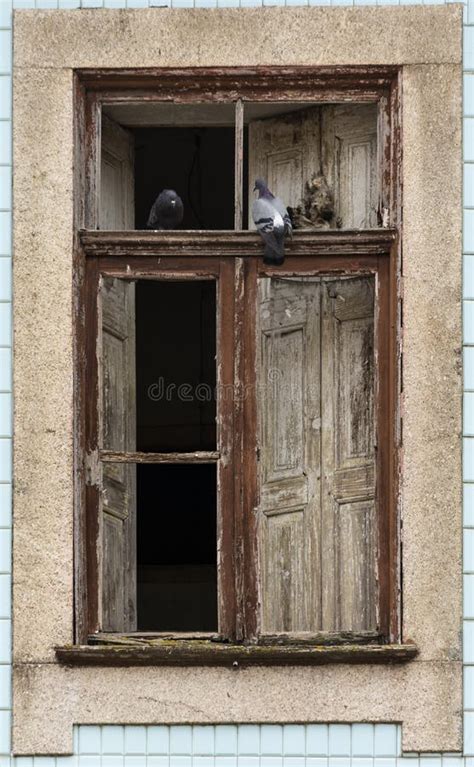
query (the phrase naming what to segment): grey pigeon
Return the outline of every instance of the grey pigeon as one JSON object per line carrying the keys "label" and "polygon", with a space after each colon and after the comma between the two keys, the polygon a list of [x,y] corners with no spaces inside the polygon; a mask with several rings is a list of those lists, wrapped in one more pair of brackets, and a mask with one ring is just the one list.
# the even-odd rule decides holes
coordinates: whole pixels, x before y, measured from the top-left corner
{"label": "grey pigeon", "polygon": [[292,236],[292,223],[287,210],[282,200],[272,194],[264,180],[258,178],[255,182],[254,191],[258,191],[258,198],[254,202],[252,208],[252,214],[254,222],[265,243],[264,262],[268,264],[281,265],[284,260],[284,235]]}
{"label": "grey pigeon", "polygon": [[178,194],[173,190],[169,189],[164,189],[158,196],[153,205],[150,211],[146,228],[158,230],[164,230],[175,229],[182,222],[184,209],[182,201]]}

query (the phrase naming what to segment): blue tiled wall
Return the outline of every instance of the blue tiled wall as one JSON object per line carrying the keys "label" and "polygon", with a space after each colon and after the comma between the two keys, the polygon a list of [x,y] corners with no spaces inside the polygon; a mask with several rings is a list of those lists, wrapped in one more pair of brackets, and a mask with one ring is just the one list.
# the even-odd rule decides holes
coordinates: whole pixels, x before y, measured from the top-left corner
{"label": "blue tiled wall", "polygon": [[[421,754],[401,755],[401,729],[395,724],[272,725],[167,726],[80,726],[74,732],[74,755],[70,757],[24,757],[10,760],[11,690],[11,478],[12,399],[11,356],[11,103],[11,22],[12,0],[0,0],[0,767],[337,767],[474,767],[474,0],[466,1],[464,19],[464,250],[463,262],[464,306],[464,503],[464,757],[447,754]],[[399,0],[229,0],[13,0],[14,8],[134,8],[152,6],[194,7],[284,5],[398,5]],[[420,0],[404,0],[408,5]]]}

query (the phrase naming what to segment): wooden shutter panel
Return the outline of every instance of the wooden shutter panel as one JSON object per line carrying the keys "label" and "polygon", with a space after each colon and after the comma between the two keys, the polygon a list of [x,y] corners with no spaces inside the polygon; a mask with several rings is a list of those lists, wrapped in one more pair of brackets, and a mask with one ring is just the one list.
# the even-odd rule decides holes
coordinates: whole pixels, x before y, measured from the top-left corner
{"label": "wooden shutter panel", "polygon": [[[100,521],[101,547],[101,577],[102,631],[130,631],[136,629],[136,466],[132,464],[103,463],[103,486]],[[104,449],[122,452],[135,450],[135,356],[134,283],[114,278],[104,278],[101,285],[102,371],[103,418],[102,425],[102,440]]]}
{"label": "wooden shutter panel", "polygon": [[261,627],[262,633],[375,630],[377,622],[375,488],[374,423],[374,284],[372,276],[335,279],[303,278],[263,278],[259,280],[258,383],[260,460],[258,526],[260,567]]}
{"label": "wooden shutter panel", "polygon": [[249,123],[249,222],[252,227],[251,207],[254,198],[252,191],[255,178],[260,176],[266,179],[272,192],[293,207],[299,203],[304,193],[305,184],[315,174],[323,173],[334,194],[336,211],[330,227],[353,228],[372,228],[377,226],[377,108],[375,104],[313,107],[292,112],[282,116]]}
{"label": "wooden shutter panel", "polygon": [[320,623],[319,553],[317,543],[319,535],[319,434],[320,427],[319,358],[319,282],[263,278],[259,280],[259,387],[261,456],[260,463],[259,549],[261,561],[261,576],[262,630],[267,633],[309,631],[316,630]]}
{"label": "wooden shutter panel", "polygon": [[249,225],[254,227],[251,212],[254,196],[252,192],[255,179],[259,177],[266,179],[273,194],[280,197],[288,206],[296,206],[300,201],[303,194],[305,182],[310,179],[312,174],[319,171],[320,165],[319,149],[320,145],[320,109],[316,107],[293,112],[283,116],[254,121],[249,124]]}
{"label": "wooden shutter panel", "polygon": [[[99,549],[100,569],[99,605],[102,631],[131,631],[136,629],[136,466],[128,464],[104,463],[102,475],[102,494],[99,524],[100,545]],[[111,278],[102,278],[100,294],[100,324],[101,332],[100,367],[102,398],[102,448],[115,451],[134,451],[136,447],[135,360],[135,286],[132,282]],[[99,224],[101,229],[133,229],[134,223],[133,136],[103,114],[102,120],[101,171]]]}
{"label": "wooden shutter panel", "polygon": [[342,105],[323,108],[323,167],[328,182],[334,190],[336,207],[336,222],[342,228],[377,228],[377,203],[378,199],[377,176],[377,105],[368,105]]}
{"label": "wooden shutter panel", "polygon": [[376,628],[376,549],[374,423],[374,281],[372,277],[356,277],[322,283],[321,347],[322,351],[321,377],[322,423],[322,559],[323,581],[323,624],[326,630],[371,630]]}
{"label": "wooden shutter panel", "polygon": [[100,182],[100,196],[99,229],[121,230],[134,228],[134,141],[131,133],[106,116],[102,115],[101,165]]}

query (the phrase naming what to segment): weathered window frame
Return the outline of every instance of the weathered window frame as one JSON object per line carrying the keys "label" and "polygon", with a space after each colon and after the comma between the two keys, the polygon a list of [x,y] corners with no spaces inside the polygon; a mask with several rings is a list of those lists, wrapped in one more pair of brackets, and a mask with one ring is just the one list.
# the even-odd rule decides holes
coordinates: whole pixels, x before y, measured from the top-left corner
{"label": "weathered window frame", "polygon": [[[95,338],[94,311],[99,273],[133,277],[175,273],[191,275],[227,275],[219,290],[230,290],[235,281],[243,287],[242,300],[228,307],[231,328],[243,338],[245,352],[236,360],[236,380],[252,383],[253,335],[249,319],[257,273],[270,275],[273,271],[261,263],[261,241],[255,233],[239,231],[242,219],[242,176],[236,172],[235,232],[158,233],[97,231],[100,104],[124,101],[236,101],[236,164],[242,145],[242,101],[378,102],[379,191],[379,217],[386,227],[373,231],[298,232],[288,249],[288,261],[282,273],[378,273],[379,279],[377,330],[379,383],[377,485],[381,490],[379,535],[388,561],[380,563],[381,641],[390,645],[401,642],[398,596],[400,574],[397,501],[399,360],[398,329],[401,314],[397,288],[400,257],[400,120],[399,69],[395,67],[312,68],[258,68],[254,70],[226,69],[81,71],[76,78],[76,160],[76,302],[87,310],[77,313],[76,381],[79,394],[76,411],[76,509],[75,513],[76,613],[76,642],[83,643],[97,628],[97,572],[95,546],[97,529],[95,473],[97,466],[97,438],[91,397],[85,397],[86,381],[98,389],[90,338]],[[253,642],[257,636],[254,509],[256,488],[254,436],[243,425],[255,421],[255,400],[247,397],[236,403],[233,435],[226,437],[235,464],[243,463],[246,482],[237,471],[224,492],[242,501],[225,511],[230,530],[235,529],[237,538],[227,535],[224,544],[235,558],[235,539],[242,542],[238,573],[225,572],[219,598],[220,632],[227,640]],[[356,659],[370,658],[370,647],[360,648]],[[277,652],[269,662],[280,662],[286,657]],[[226,348],[233,351],[234,337],[227,337]],[[341,637],[313,637],[325,641],[341,641]],[[161,259],[159,269],[152,267],[154,255]],[[232,375],[232,357],[228,358],[227,372]],[[223,317],[220,333],[229,332]],[[184,77],[187,84],[186,92],[180,91]]]}

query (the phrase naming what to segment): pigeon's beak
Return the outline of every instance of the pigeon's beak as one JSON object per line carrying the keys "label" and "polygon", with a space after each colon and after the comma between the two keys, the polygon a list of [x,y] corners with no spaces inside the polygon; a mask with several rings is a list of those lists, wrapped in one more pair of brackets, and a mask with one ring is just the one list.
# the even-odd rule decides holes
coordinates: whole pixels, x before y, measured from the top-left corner
{"label": "pigeon's beak", "polygon": [[254,192],[257,191],[257,186],[255,185],[253,189]]}

